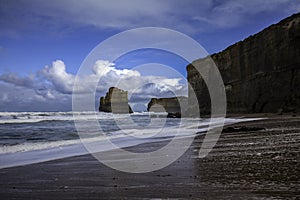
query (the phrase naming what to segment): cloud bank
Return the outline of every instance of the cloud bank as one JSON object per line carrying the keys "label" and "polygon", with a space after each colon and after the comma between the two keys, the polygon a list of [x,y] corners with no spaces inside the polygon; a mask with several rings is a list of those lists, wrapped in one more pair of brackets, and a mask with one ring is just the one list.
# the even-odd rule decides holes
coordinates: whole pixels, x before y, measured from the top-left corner
{"label": "cloud bank", "polygon": [[30,76],[23,77],[17,74],[9,73],[0,75],[0,80],[1,90],[0,101],[1,105],[0,110],[5,112],[7,108],[13,108],[13,111],[20,110],[44,111],[67,110],[71,110],[71,99],[75,78],[78,78],[82,84],[77,91],[82,95],[92,92],[95,84],[97,84],[96,91],[96,99],[105,94],[109,87],[116,86],[129,92],[130,101],[133,107],[144,105],[149,102],[150,98],[155,97],[167,97],[183,95],[187,95],[187,87],[185,81],[180,78],[168,78],[164,76],[142,76],[138,70],[130,69],[119,69],[111,62],[103,60],[98,60],[90,69],[90,74],[77,77],[73,74],[67,72],[67,68],[64,62],[60,60],[56,60],[50,66],[46,66],[35,74]]}

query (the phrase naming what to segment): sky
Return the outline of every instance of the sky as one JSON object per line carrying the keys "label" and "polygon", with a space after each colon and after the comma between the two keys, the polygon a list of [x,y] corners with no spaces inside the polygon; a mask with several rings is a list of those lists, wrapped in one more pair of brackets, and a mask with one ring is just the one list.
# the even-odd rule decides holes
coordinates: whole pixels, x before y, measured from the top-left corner
{"label": "sky", "polygon": [[[112,86],[121,81],[121,88],[129,91],[129,101],[135,111],[145,110],[147,102],[153,97],[170,97],[175,95],[187,95],[186,76],[186,66],[189,62],[185,59],[172,52],[148,48],[141,49],[127,53],[114,60],[99,59],[90,64],[90,73],[84,76],[76,76],[84,61],[95,47],[112,36],[131,29],[147,27],[159,27],[174,30],[186,35],[199,43],[210,54],[218,52],[235,43],[295,13],[300,12],[300,0],[162,0],[77,0],[53,0],[49,1],[33,0],[0,0],[0,111],[70,111],[72,107],[72,94],[76,77],[84,83],[80,91],[83,96],[94,87],[90,84],[98,83],[95,96],[96,101]],[[147,37],[151,38],[151,31]]]}

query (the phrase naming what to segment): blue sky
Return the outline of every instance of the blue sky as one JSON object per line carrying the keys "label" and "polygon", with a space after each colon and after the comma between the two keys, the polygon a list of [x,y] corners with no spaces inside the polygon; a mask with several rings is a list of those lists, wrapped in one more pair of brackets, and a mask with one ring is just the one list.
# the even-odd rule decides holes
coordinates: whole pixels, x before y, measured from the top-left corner
{"label": "blue sky", "polygon": [[[81,64],[90,51],[101,42],[116,34],[129,29],[152,26],[172,29],[185,34],[200,43],[208,53],[219,52],[234,43],[245,38],[282,19],[300,11],[300,0],[193,0],[112,0],[108,1],[96,0],[75,1],[71,0],[54,0],[50,1],[32,0],[0,0],[0,111],[62,111],[71,109],[72,82]],[[121,77],[131,80],[132,87],[140,87],[138,91],[131,100],[134,108],[143,110],[143,105],[152,97],[171,95],[170,91],[175,91],[179,94],[186,94],[185,80],[179,80],[180,75],[186,76],[185,68],[187,61],[171,53],[149,49],[132,52],[114,61],[101,61],[91,67],[96,75],[102,68],[108,68],[106,81],[117,79]],[[175,69],[179,73],[171,73],[154,66],[148,65],[149,70],[137,71],[131,68],[147,63],[160,63]],[[110,84],[103,82],[101,86],[97,89],[96,98],[104,94]]]}

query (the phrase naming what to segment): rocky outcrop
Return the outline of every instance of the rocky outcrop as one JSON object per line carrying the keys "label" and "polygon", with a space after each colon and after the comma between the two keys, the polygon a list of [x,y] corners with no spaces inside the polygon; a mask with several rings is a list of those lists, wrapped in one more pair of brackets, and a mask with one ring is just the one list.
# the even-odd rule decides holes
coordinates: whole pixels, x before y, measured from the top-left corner
{"label": "rocky outcrop", "polygon": [[168,113],[168,117],[180,117],[185,113],[187,106],[187,102],[188,98],[187,97],[179,96],[181,97],[163,98],[152,98],[148,104],[147,110],[149,111],[156,112],[166,112]]}
{"label": "rocky outcrop", "polygon": [[105,97],[102,97],[100,98],[100,102],[99,111],[105,112],[120,113],[120,114],[125,113],[131,113],[133,112],[129,104],[128,103],[128,92],[115,87],[111,87],[108,92],[107,92]]}
{"label": "rocky outcrop", "polygon": [[[225,86],[227,98],[227,112],[232,113],[255,113],[268,112],[295,111],[300,108],[300,12],[287,18],[242,41],[231,46],[219,53],[211,55],[211,59],[215,62],[222,76]],[[189,93],[194,90],[198,100],[201,113],[210,113],[210,99],[207,88],[202,78],[196,69],[204,67],[208,58],[204,58],[195,61],[191,64],[187,66],[188,80],[190,84]],[[194,99],[189,99],[189,104],[193,104]],[[193,111],[193,105],[189,108]]]}

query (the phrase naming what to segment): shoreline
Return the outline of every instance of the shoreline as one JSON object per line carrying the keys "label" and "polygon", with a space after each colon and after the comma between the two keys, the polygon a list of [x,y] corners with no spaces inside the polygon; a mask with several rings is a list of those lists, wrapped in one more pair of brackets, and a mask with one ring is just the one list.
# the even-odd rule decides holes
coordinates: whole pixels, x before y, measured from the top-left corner
{"label": "shoreline", "polygon": [[[83,142],[79,137],[74,139],[57,141],[53,141],[37,143],[20,144],[16,145],[0,147],[0,169],[26,165],[44,162],[54,160],[76,156],[89,154]],[[162,137],[150,137],[149,139],[145,138],[136,138],[136,139],[128,137],[128,135],[124,135],[120,137],[116,136],[111,138],[116,143],[118,147],[125,148],[135,146],[141,144],[163,141],[169,141],[174,135],[172,128],[170,129],[167,128],[165,131],[170,133]],[[184,129],[173,129],[179,132],[179,137],[186,138],[195,137],[200,134],[205,134],[209,123],[208,119],[204,118],[190,118],[189,121],[195,119],[199,121],[200,125],[199,127],[193,125],[192,127],[188,126],[188,128],[182,127]],[[108,144],[104,138],[104,140],[92,138],[85,142],[89,145],[94,147],[99,146],[98,152],[105,152],[117,148]],[[242,121],[248,121],[257,120],[261,118],[252,118],[244,117],[246,118],[239,117],[241,118],[226,118],[224,124],[229,125],[238,123]],[[188,135],[182,134],[189,131]],[[182,130],[181,134],[179,130]]]}
{"label": "shoreline", "polygon": [[[300,179],[300,156],[299,152],[300,130],[300,117],[289,115],[274,115],[268,118],[255,121],[243,122],[224,127],[259,127],[265,130],[228,132],[222,134],[217,144],[207,157],[199,159],[197,154],[204,136],[197,136],[192,144],[185,154],[172,164],[160,170],[143,174],[131,174],[114,170],[100,163],[90,155],[77,156],[23,166],[0,169],[0,196],[5,199],[126,199],[172,198],[217,199],[244,199],[255,198],[259,199],[268,198],[273,199],[277,198],[292,199],[299,197]],[[125,149],[135,152],[141,152],[159,148],[166,142],[156,142],[139,145]]]}

